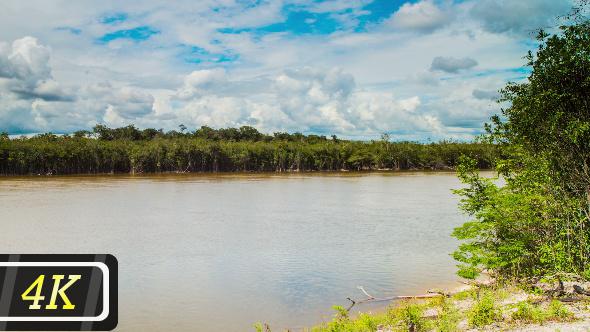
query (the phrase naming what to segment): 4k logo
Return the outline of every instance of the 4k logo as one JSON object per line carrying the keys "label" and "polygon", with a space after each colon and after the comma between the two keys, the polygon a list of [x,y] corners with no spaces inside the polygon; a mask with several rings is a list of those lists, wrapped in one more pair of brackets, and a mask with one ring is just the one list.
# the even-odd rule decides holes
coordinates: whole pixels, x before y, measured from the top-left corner
{"label": "4k logo", "polygon": [[115,329],[117,323],[117,259],[111,255],[0,255],[0,330],[60,330],[65,331],[98,330],[103,331]]}
{"label": "4k logo", "polygon": [[[69,275],[69,282],[60,288],[60,283],[63,278],[64,280],[64,275],[53,275],[54,284],[50,302],[45,308],[50,310],[57,309],[56,301],[58,294],[64,302],[63,309],[68,310],[74,309],[75,305],[70,302],[69,298],[65,295],[65,291],[74,283],[81,278],[81,275]],[[32,310],[41,309],[39,302],[45,299],[45,296],[41,296],[45,275],[40,275],[29,287],[22,295],[22,299],[26,301],[34,301],[28,308]],[[34,296],[28,295],[34,289],[36,289]]]}

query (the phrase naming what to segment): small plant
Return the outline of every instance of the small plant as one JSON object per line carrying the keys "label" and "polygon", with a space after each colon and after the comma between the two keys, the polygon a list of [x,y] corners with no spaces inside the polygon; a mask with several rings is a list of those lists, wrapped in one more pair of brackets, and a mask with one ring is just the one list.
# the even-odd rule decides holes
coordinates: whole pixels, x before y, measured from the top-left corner
{"label": "small plant", "polygon": [[476,299],[476,295],[477,296],[475,291],[471,289],[467,290],[461,291],[452,296],[453,299],[458,300]]}
{"label": "small plant", "polygon": [[422,306],[416,304],[408,303],[401,308],[402,320],[405,324],[409,330],[416,331],[422,331],[426,330],[426,322],[423,317],[424,309]]}
{"label": "small plant", "polygon": [[355,330],[362,331],[377,331],[381,321],[379,316],[373,316],[369,314],[363,314],[360,314],[356,321],[354,323]]}
{"label": "small plant", "polygon": [[436,331],[443,332],[451,332],[458,331],[458,325],[460,318],[459,312],[452,303],[445,297],[441,297],[440,304],[440,312],[438,317],[435,323],[435,327]]}
{"label": "small plant", "polygon": [[502,318],[500,309],[496,306],[495,300],[491,292],[484,292],[479,299],[474,305],[470,311],[468,317],[469,324],[475,327],[482,327],[490,324]]}
{"label": "small plant", "polygon": [[254,324],[255,331],[258,332],[263,332],[263,327],[262,323],[258,322]]}
{"label": "small plant", "polygon": [[552,300],[548,308],[548,313],[547,313],[549,318],[555,320],[568,320],[573,318],[573,315],[566,306],[561,303],[560,301],[556,300]]}
{"label": "small plant", "polygon": [[547,318],[547,314],[539,307],[534,305],[527,301],[522,301],[516,304],[517,311],[513,312],[511,316],[513,320],[526,322],[529,323],[543,323]]}
{"label": "small plant", "polygon": [[270,326],[269,325],[265,323],[258,322],[254,324],[254,329],[255,327],[256,332],[271,332]]}
{"label": "small plant", "polygon": [[428,330],[427,325],[427,321],[423,318],[424,310],[424,305],[417,304],[410,301],[404,301],[398,306],[390,308],[387,315],[387,320],[390,325],[400,326],[402,331],[423,331]]}
{"label": "small plant", "polygon": [[373,314],[360,313],[358,317],[351,319],[348,314],[347,310],[340,306],[336,306],[332,307],[336,310],[336,315],[332,321],[321,324],[310,329],[305,329],[306,332],[369,332],[378,331],[379,327],[388,323],[388,317],[384,314],[373,315]]}
{"label": "small plant", "polygon": [[339,320],[346,320],[349,318],[349,314],[347,310],[343,307],[338,305],[334,305],[333,308],[336,312],[336,319]]}

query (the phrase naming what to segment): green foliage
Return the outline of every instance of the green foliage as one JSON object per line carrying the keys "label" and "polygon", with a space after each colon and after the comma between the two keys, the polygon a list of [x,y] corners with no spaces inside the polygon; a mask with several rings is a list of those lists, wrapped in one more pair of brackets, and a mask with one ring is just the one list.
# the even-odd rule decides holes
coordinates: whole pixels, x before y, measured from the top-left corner
{"label": "green foliage", "polygon": [[[312,332],[364,332],[377,331],[384,328],[390,329],[394,331],[406,331],[410,330],[417,331],[429,331],[437,327],[423,317],[424,311],[428,304],[419,304],[412,301],[408,301],[389,309],[386,313],[372,314],[360,313],[357,317],[353,318],[349,317],[348,312],[342,307],[338,306],[334,306],[336,313],[333,320],[316,326],[311,329]],[[456,319],[456,313],[449,303],[443,311],[447,313],[445,322],[440,323],[442,328],[452,327]],[[440,330],[443,331],[455,331],[452,329]]]}
{"label": "green foliage", "polygon": [[255,331],[258,332],[263,332],[264,327],[262,323],[258,322],[254,324]]}
{"label": "green foliage", "polygon": [[333,308],[336,312],[336,319],[339,320],[346,320],[349,318],[348,311],[343,307],[338,305],[334,305]]}
{"label": "green foliage", "polygon": [[527,301],[522,301],[516,304],[516,311],[512,313],[511,318],[516,321],[519,321],[527,323],[543,323],[547,318],[547,314],[543,310],[543,309],[538,306],[534,305]]}
{"label": "green foliage", "polygon": [[558,320],[563,321],[570,320],[574,317],[572,313],[564,304],[557,300],[552,300],[549,305],[548,311],[547,315],[548,319],[554,320]]}
{"label": "green foliage", "polygon": [[520,84],[509,84],[503,91],[503,99],[512,105],[504,110],[502,115],[509,120],[503,123],[499,118],[495,118],[496,129],[495,134],[512,143],[521,145],[534,155],[542,156],[548,163],[553,177],[564,185],[565,189],[574,193],[585,193],[590,185],[590,176],[587,171],[590,158],[590,106],[588,102],[590,87],[590,24],[587,21],[561,27],[561,33],[551,36],[541,31],[538,38],[540,45],[536,54],[529,53],[527,57],[528,63],[532,70],[528,82]]}
{"label": "green foliage", "polygon": [[491,324],[496,321],[500,320],[502,317],[500,308],[496,304],[495,300],[492,292],[486,291],[481,293],[479,298],[468,313],[468,321],[471,326],[478,327],[482,327]]}
{"label": "green foliage", "polygon": [[588,276],[590,251],[590,44],[590,27],[587,21],[572,25],[561,27],[561,33],[549,37],[544,32],[539,35],[540,47],[534,56],[531,52],[527,58],[532,71],[527,83],[508,85],[503,91],[502,101],[510,106],[502,110],[502,116],[495,116],[483,140],[498,145],[498,158],[495,163],[500,179],[483,179],[478,173],[475,161],[468,157],[459,160],[458,175],[466,187],[455,192],[462,197],[460,208],[475,219],[454,230],[453,236],[463,241],[453,256],[459,263],[459,275],[474,279],[482,269],[488,269],[505,278],[537,276],[566,272]]}
{"label": "green foliage", "polygon": [[364,332],[377,331],[379,327],[388,323],[388,319],[386,315],[375,315],[360,313],[358,317],[350,320],[348,312],[346,309],[340,306],[334,306],[333,309],[337,312],[333,320],[315,327],[310,330],[313,332]]}
{"label": "green foliage", "polygon": [[[553,300],[549,303],[527,300],[516,303],[511,302],[516,286],[506,285],[498,288],[487,288],[473,289],[455,294],[451,297],[439,296],[426,301],[420,300],[407,300],[389,308],[386,313],[359,313],[356,317],[350,316],[347,310],[339,306],[334,306],[336,313],[333,320],[303,331],[324,332],[413,331],[455,332],[460,330],[460,322],[466,320],[470,327],[480,330],[489,330],[492,323],[494,329],[505,329],[509,327],[522,326],[526,324],[543,324],[549,321],[573,321],[575,317],[568,307],[558,300]],[[456,308],[464,305],[457,302],[462,300],[474,300],[470,307],[464,310]],[[425,317],[426,310],[436,311],[436,316]],[[258,331],[269,327],[266,325],[256,324]],[[502,313],[509,313],[508,317]],[[504,305],[503,301],[509,302]]]}
{"label": "green foliage", "polygon": [[471,289],[467,290],[461,291],[452,296],[452,299],[457,300],[477,299],[477,294],[475,290]]}
{"label": "green foliage", "polygon": [[319,171],[401,169],[442,169],[456,166],[462,153],[477,159],[479,168],[490,168],[495,149],[492,145],[481,143],[442,142],[427,144],[407,142],[372,141],[368,142],[337,139],[328,140],[325,136],[279,133],[272,136],[262,134],[251,127],[213,129],[205,126],[191,133],[185,130],[165,132],[153,129],[140,130],[132,126],[113,129],[98,125],[92,132],[79,131],[70,136],[58,136],[49,134],[11,139],[6,136],[0,136],[0,174],[8,175],[31,174],[127,173],[176,172],[290,171]]}
{"label": "green foliage", "polygon": [[528,301],[523,301],[516,304],[516,311],[512,312],[511,318],[516,321],[528,323],[534,323],[541,324],[547,321],[565,321],[573,319],[573,315],[569,309],[564,304],[557,300],[552,300],[549,304],[546,309],[538,305],[533,304]]}
{"label": "green foliage", "polygon": [[459,330],[458,325],[461,318],[461,315],[457,308],[453,305],[452,301],[446,297],[442,296],[434,299],[432,304],[439,309],[439,313],[434,323],[434,329],[439,332],[454,332]]}
{"label": "green foliage", "polygon": [[406,327],[410,330],[415,331],[424,331],[428,330],[427,323],[423,317],[424,311],[424,307],[420,305],[412,303],[405,303],[401,308],[401,317],[402,321]]}
{"label": "green foliage", "polygon": [[271,330],[268,324],[264,323],[265,324],[258,322],[254,324],[254,328],[256,332],[271,332]]}

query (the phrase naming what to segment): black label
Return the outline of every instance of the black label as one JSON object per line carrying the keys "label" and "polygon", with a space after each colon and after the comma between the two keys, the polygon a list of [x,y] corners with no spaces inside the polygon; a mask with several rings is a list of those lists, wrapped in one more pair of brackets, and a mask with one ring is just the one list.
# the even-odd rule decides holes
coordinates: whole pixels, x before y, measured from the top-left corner
{"label": "black label", "polygon": [[14,255],[0,255],[0,330],[24,331],[39,330],[86,331],[105,331],[114,329],[118,323],[117,310],[117,259],[111,255]]}

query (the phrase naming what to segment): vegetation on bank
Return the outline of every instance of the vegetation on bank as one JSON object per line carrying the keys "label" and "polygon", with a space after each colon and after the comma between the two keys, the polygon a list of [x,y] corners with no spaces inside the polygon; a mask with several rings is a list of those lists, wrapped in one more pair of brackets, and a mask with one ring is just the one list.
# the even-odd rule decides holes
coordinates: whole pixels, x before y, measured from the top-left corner
{"label": "vegetation on bank", "polygon": [[272,172],[293,171],[323,171],[392,169],[396,170],[419,169],[447,169],[456,167],[461,155],[467,155],[475,159],[478,168],[491,168],[496,147],[487,143],[470,142],[466,143],[446,141],[427,144],[412,142],[391,142],[385,134],[382,140],[366,141],[354,141],[324,136],[282,133],[265,135],[250,127],[213,129],[205,126],[189,133],[183,125],[180,131],[166,131],[151,129],[140,130],[132,126],[112,129],[98,124],[92,132],[81,131],[68,135],[41,134],[30,138],[23,137],[10,139],[6,134],[0,135],[0,175],[118,173],[182,172],[223,172],[246,171]]}
{"label": "vegetation on bank", "polygon": [[[588,308],[590,301],[573,303],[564,303],[554,299],[549,299],[539,294],[516,287],[504,285],[500,287],[494,286],[479,287],[458,292],[451,296],[441,296],[426,300],[409,299],[388,308],[384,312],[376,314],[360,313],[356,317],[351,317],[348,311],[338,306],[334,307],[336,314],[332,320],[306,330],[310,332],[355,332],[378,331],[391,332],[400,331],[431,331],[450,332],[474,329],[479,330],[487,327],[493,330],[508,330],[529,325],[532,330],[540,330],[549,324],[556,324],[552,330],[563,328],[567,328],[568,324],[576,323],[585,317],[590,315]],[[272,331],[269,326],[262,324],[256,324],[254,328],[258,331]],[[580,326],[586,326],[582,321]]]}
{"label": "vegetation on bank", "polygon": [[548,275],[575,274],[590,280],[590,21],[577,15],[574,23],[560,28],[560,32],[551,36],[541,30],[538,35],[539,48],[536,53],[528,53],[527,60],[532,71],[526,83],[510,83],[502,90],[502,98],[509,106],[502,110],[502,115],[493,118],[484,139],[497,146],[500,152],[496,161],[496,169],[506,182],[501,186],[477,174],[477,162],[464,157],[457,172],[467,187],[456,192],[462,196],[461,208],[475,219],[454,230],[454,236],[463,241],[453,257],[461,263],[459,273],[462,277],[473,278],[483,269],[490,271],[498,277],[523,281]]}

